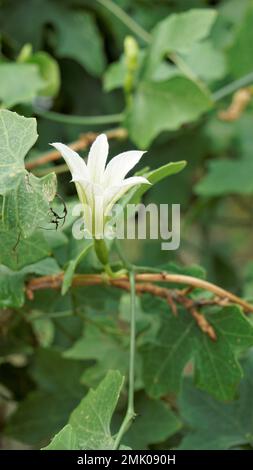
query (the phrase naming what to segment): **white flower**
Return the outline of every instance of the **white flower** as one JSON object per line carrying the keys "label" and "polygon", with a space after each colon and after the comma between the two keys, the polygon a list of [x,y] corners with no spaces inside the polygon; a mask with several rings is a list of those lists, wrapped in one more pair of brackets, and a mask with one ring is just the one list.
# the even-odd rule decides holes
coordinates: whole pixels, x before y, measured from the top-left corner
{"label": "white flower", "polygon": [[91,227],[92,234],[102,234],[106,218],[110,213],[113,206],[131,187],[141,184],[150,184],[146,178],[140,176],[136,176],[125,178],[128,173],[139,161],[145,152],[141,151],[130,151],[124,152],[112,158],[106,166],[109,147],[106,135],[101,133],[96,139],[92,145],[89,152],[87,164],[77,153],[67,146],[61,143],[51,143],[61,154],[68,166],[72,175],[72,180],[76,186],[79,198],[85,209],[85,213],[86,225]]}

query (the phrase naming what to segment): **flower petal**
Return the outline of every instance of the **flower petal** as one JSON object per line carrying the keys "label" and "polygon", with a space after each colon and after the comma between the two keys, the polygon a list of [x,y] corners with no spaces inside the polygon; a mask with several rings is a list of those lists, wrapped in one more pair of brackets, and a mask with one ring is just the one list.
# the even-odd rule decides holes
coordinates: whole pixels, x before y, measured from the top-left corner
{"label": "flower petal", "polygon": [[80,198],[79,192],[78,191],[79,198],[81,202],[88,204],[91,208],[93,211],[95,205],[95,201],[96,197],[100,198],[102,197],[103,199],[103,194],[104,192],[102,186],[99,185],[94,183],[89,180],[86,180],[82,178],[78,178],[74,181],[81,191],[83,195],[82,200]]}
{"label": "flower petal", "polygon": [[66,145],[61,143],[55,142],[57,143],[51,143],[50,145],[56,148],[60,153],[64,159],[69,168],[72,175],[72,180],[75,181],[77,177],[87,179],[89,179],[89,173],[85,161],[79,156],[77,152],[76,152]]}
{"label": "flower petal", "polygon": [[123,180],[120,185],[122,187],[129,186],[129,187],[134,185],[145,184],[151,185],[153,184],[149,182],[148,179],[142,176],[132,176],[134,177],[130,177]]}
{"label": "flower petal", "polygon": [[93,221],[94,225],[93,230],[93,234],[95,238],[103,238],[104,219],[103,202],[103,196],[96,195],[95,199],[94,200],[94,214]]}
{"label": "flower petal", "polygon": [[124,179],[126,175],[139,161],[145,152],[143,151],[137,151],[133,150],[135,151],[130,151],[124,152],[114,157],[108,164],[105,171],[104,176],[104,186],[105,188],[111,185],[117,184],[119,182]]}
{"label": "flower petal", "polygon": [[151,184],[145,177],[137,176],[133,176],[122,181],[120,184],[107,188],[104,193],[104,209],[105,217],[109,213],[112,207],[129,189],[133,186],[141,184]]}
{"label": "flower petal", "polygon": [[100,134],[93,143],[91,147],[89,152],[87,165],[92,181],[96,183],[100,183],[102,181],[106,162],[108,154],[109,148],[108,142],[107,138],[105,134]]}
{"label": "flower petal", "polygon": [[92,209],[93,200],[92,183],[88,180],[78,178],[72,181],[75,183],[80,202],[81,201],[82,204],[86,204],[91,206]]}

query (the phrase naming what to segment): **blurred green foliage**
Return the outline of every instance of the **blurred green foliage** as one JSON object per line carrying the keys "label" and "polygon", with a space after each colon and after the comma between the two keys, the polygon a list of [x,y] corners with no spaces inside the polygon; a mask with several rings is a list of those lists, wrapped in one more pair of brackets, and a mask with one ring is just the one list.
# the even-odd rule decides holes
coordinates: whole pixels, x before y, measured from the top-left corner
{"label": "blurred green foliage", "polygon": [[[61,161],[47,163],[27,173],[24,165],[49,150],[48,143],[54,141],[69,143],[88,131],[107,131],[118,126],[126,130],[127,138],[110,140],[111,155],[136,147],[148,150],[144,161],[153,183],[159,182],[146,192],[142,188],[130,194],[126,202],[142,199],[146,203],[181,204],[181,245],[177,251],[161,252],[159,240],[124,240],[121,247],[131,262],[210,280],[249,301],[253,300],[252,228],[253,224],[252,140],[253,100],[249,98],[245,106],[232,94],[245,86],[252,95],[253,73],[253,0],[158,0],[87,1],[82,0],[2,0],[0,5],[1,54],[0,59],[0,159],[0,410],[0,425],[3,430],[2,448],[21,446],[75,449],[113,448],[117,431],[124,415],[127,398],[127,382],[129,338],[129,295],[108,286],[69,288],[75,267],[79,273],[96,272],[101,268],[91,251],[79,264],[82,243],[71,236],[72,208],[76,198],[69,174],[60,168]],[[173,446],[182,449],[213,449],[252,448],[253,427],[251,414],[253,329],[251,319],[246,317],[238,306],[210,307],[203,311],[218,335],[214,343],[200,330],[185,308],[180,308],[176,318],[166,302],[146,294],[137,300],[136,410],[139,415],[123,440],[124,445],[136,449],[167,449]],[[30,301],[25,296],[25,281],[33,276],[57,274],[66,268],[64,294],[53,290],[38,291]],[[48,211],[57,191],[66,201],[68,212],[66,223],[56,231],[51,229]],[[80,419],[81,413],[91,417],[91,436]],[[62,213],[62,202],[56,198],[53,203],[54,210]],[[83,123],[75,124],[75,116],[83,116]],[[237,107],[231,119],[231,103]]]}

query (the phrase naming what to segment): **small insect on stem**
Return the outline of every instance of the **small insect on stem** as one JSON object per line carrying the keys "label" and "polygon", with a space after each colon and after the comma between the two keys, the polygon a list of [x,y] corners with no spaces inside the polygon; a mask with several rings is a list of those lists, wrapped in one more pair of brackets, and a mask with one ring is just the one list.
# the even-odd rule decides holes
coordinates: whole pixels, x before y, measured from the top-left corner
{"label": "small insect on stem", "polygon": [[62,225],[61,226],[63,227],[65,223],[67,215],[67,207],[65,202],[63,198],[60,194],[56,193],[56,197],[58,197],[61,201],[63,204],[63,213],[64,214],[60,215],[54,210],[50,206],[50,212],[53,216],[53,217],[50,223],[54,224],[56,230],[58,229],[60,222],[61,221],[62,221]]}

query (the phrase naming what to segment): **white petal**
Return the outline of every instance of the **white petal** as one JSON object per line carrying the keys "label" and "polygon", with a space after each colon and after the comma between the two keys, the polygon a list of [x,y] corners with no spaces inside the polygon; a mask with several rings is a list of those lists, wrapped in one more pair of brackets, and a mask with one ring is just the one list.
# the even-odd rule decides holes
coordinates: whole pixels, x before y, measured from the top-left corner
{"label": "white petal", "polygon": [[134,176],[132,177],[126,178],[126,179],[122,181],[121,185],[122,187],[130,185],[131,187],[132,185],[145,184],[152,185],[148,179],[142,176]]}
{"label": "white petal", "polygon": [[[88,204],[91,208],[93,210],[95,206],[95,200],[97,197],[99,198],[103,197],[103,189],[100,185],[96,184],[95,184],[89,180],[86,180],[81,178],[77,178],[75,181],[76,185],[79,189],[78,194],[79,194],[79,198],[83,203]],[[80,196],[79,191],[81,191],[82,195],[83,195],[81,200]]]}
{"label": "white petal", "polygon": [[94,200],[94,214],[93,221],[94,225],[93,230],[93,235],[97,238],[101,238],[103,237],[104,219],[103,200],[103,196],[98,196],[97,194]]}
{"label": "white petal", "polygon": [[61,154],[69,168],[72,175],[72,179],[74,182],[79,175],[79,178],[89,179],[89,174],[86,163],[85,162],[78,154],[78,153],[73,150],[69,147],[64,144],[55,142],[57,143],[53,143],[49,145],[51,145],[57,149]]}
{"label": "white petal", "polygon": [[83,205],[84,211],[84,219],[86,226],[91,233],[95,234],[98,238],[102,236],[103,226],[104,221],[103,206],[103,194],[104,192],[102,187],[87,180],[84,180],[80,178],[75,182],[79,198]]}
{"label": "white petal", "polygon": [[93,196],[94,198],[99,197],[103,197],[104,191],[102,186],[101,185],[92,183]]}
{"label": "white petal", "polygon": [[122,180],[123,180],[126,175],[139,161],[145,152],[143,151],[128,151],[120,154],[114,157],[108,164],[105,171],[104,176],[104,187],[111,185],[116,184]]}
{"label": "white petal", "polygon": [[126,179],[122,181],[119,185],[115,186],[112,186],[106,189],[104,193],[104,209],[105,215],[109,215],[108,214],[114,204],[133,186],[141,184],[152,184],[144,177],[139,176],[135,176]]}
{"label": "white petal", "polygon": [[75,183],[79,198],[82,204],[86,204],[91,206],[92,207],[93,196],[92,189],[92,185],[90,181],[88,180],[83,179],[79,178],[75,178],[77,179],[73,180]]}
{"label": "white petal", "polygon": [[96,139],[92,145],[89,152],[87,165],[91,176],[91,178],[94,182],[99,183],[102,181],[103,176],[109,149],[107,138],[105,134],[100,134]]}

